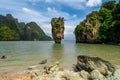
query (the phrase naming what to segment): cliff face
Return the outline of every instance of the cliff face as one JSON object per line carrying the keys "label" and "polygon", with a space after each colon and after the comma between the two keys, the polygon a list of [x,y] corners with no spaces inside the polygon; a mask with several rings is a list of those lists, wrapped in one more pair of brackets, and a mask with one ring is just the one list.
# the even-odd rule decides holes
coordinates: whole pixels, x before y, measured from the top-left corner
{"label": "cliff face", "polygon": [[5,16],[0,15],[0,41],[3,40],[1,41],[6,41],[11,40],[9,41],[18,40],[20,39],[20,31],[18,27],[19,25],[17,19],[13,18],[14,17],[10,14],[8,14]]}
{"label": "cliff face", "polygon": [[86,16],[88,17],[82,22],[78,25],[77,26],[75,29],[76,42],[90,42],[91,43],[96,41],[94,40],[98,33],[98,32],[100,25],[100,21],[98,19],[98,13],[99,12],[95,11],[93,12]]}
{"label": "cliff face", "polygon": [[29,41],[38,40],[51,40],[51,38],[45,34],[43,30],[34,22],[29,22],[31,23],[26,24],[23,22],[17,22],[19,21],[10,14],[8,14],[5,16],[0,15],[0,41],[9,41],[24,40],[28,41],[31,40]]}
{"label": "cliff face", "polygon": [[37,41],[42,40],[42,41],[45,40],[51,40],[51,38],[47,36],[41,28],[34,22],[29,22],[31,23],[26,24],[25,31],[24,29],[25,37],[26,37],[25,40]]}
{"label": "cliff face", "polygon": [[64,37],[64,18],[58,17],[60,18],[52,18],[51,22],[52,30],[52,36],[56,44],[57,43],[61,43],[61,41]]}
{"label": "cliff face", "polygon": [[120,43],[120,18],[117,17],[120,17],[120,2],[118,2],[118,3],[113,0],[114,1],[110,1],[103,3],[100,9],[101,10],[95,11],[91,12],[93,13],[88,14],[85,20],[83,21],[76,27],[74,32],[76,37],[76,41],[77,43],[81,42],[96,43],[105,43],[116,44]]}

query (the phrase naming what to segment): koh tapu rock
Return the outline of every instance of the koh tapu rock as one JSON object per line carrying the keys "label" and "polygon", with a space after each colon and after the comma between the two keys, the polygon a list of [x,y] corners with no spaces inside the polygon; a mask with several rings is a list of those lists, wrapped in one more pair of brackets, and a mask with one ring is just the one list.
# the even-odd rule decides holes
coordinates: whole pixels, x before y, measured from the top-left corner
{"label": "koh tapu rock", "polygon": [[58,17],[60,18],[52,18],[51,22],[52,30],[52,35],[53,39],[55,42],[56,43],[61,43],[61,41],[64,37],[64,28],[65,30],[64,25],[64,18],[62,17]]}

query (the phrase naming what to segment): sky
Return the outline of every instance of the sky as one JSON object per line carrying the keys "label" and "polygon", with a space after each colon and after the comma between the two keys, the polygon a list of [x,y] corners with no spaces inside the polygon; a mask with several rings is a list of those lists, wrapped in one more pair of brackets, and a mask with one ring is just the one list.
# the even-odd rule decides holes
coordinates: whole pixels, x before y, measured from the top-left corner
{"label": "sky", "polygon": [[85,19],[86,15],[92,11],[99,10],[100,7],[103,1],[109,1],[107,0],[0,0],[0,14],[5,15],[9,13],[13,15],[13,17],[18,18],[19,23],[20,22],[24,22],[27,23],[33,21],[37,23],[44,31],[47,35],[51,36],[51,26],[50,21],[51,23],[51,18],[58,17],[64,17],[65,19],[65,30],[64,34],[65,40],[75,40],[74,33],[73,33],[76,26],[77,25],[83,20]]}

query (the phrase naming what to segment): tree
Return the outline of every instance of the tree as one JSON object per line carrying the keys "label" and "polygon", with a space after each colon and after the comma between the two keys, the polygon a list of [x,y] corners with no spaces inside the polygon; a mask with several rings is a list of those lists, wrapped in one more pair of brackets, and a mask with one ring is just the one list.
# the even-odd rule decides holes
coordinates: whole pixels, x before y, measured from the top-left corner
{"label": "tree", "polygon": [[1,26],[0,29],[0,40],[3,41],[12,41],[19,40],[19,36],[17,32],[13,30],[6,26]]}
{"label": "tree", "polygon": [[[98,33],[97,35],[93,35],[92,39],[93,37],[93,41],[94,40],[101,42],[107,43],[111,42],[109,43],[113,42],[111,43],[120,43],[120,0],[119,1],[117,4],[115,1],[116,0],[113,0],[103,3],[99,11],[98,12],[98,13],[94,11],[91,13],[87,15],[86,19],[79,24],[75,29],[75,34],[77,37],[77,39],[80,39],[81,38],[80,42],[82,39],[84,40],[85,38],[82,38],[85,36],[83,35],[87,35],[86,34],[88,35],[89,35],[88,37],[90,37],[90,35],[89,31],[90,32],[91,31],[92,32],[94,25],[95,24],[99,25],[100,22],[100,26],[99,26],[95,28],[99,28],[97,32]],[[83,24],[84,22],[84,26]],[[86,33],[89,33],[89,34],[88,34]],[[86,38],[87,40],[88,38]],[[87,29],[89,30],[86,30]]]}
{"label": "tree", "polygon": [[112,0],[108,2],[104,2],[102,5],[102,7],[106,8],[110,10],[112,10],[115,6],[115,2],[117,1],[114,0]]}

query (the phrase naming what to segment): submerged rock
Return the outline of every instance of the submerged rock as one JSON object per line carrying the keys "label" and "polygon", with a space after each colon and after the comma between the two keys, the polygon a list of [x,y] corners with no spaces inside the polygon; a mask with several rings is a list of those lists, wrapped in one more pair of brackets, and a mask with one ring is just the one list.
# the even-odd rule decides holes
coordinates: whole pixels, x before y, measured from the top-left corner
{"label": "submerged rock", "polygon": [[76,67],[78,71],[80,71],[84,70],[88,72],[89,73],[93,73],[91,74],[97,73],[96,76],[98,73],[105,76],[113,75],[115,71],[115,67],[110,63],[109,62],[102,59],[98,57],[92,57],[81,55],[77,57],[77,62]]}
{"label": "submerged rock", "polygon": [[52,30],[52,35],[55,42],[56,43],[61,43],[61,41],[64,37],[64,18],[58,17],[60,18],[52,18],[51,22]]}
{"label": "submerged rock", "polygon": [[38,64],[46,64],[47,63],[47,59],[43,60]]}
{"label": "submerged rock", "polygon": [[2,59],[6,59],[7,58],[4,54],[1,58]]}
{"label": "submerged rock", "polygon": [[38,65],[33,65],[35,66],[30,66],[29,65],[28,70],[32,70],[38,67]]}

